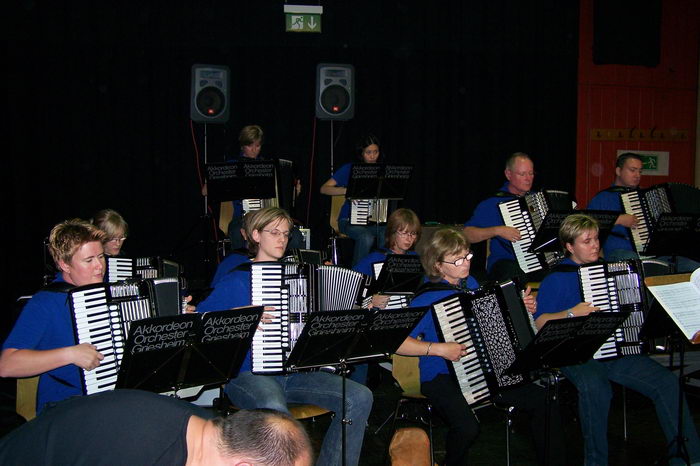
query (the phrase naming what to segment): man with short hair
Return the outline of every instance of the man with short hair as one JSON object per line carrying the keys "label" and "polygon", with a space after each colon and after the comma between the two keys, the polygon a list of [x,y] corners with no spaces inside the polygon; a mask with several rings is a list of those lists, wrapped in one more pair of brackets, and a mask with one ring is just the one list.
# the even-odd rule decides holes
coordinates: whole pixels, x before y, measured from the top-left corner
{"label": "man with short hair", "polygon": [[206,411],[182,400],[137,390],[116,390],[93,395],[69,399],[48,408],[40,416],[12,432],[0,440],[0,465],[73,465],[77,464],[96,465],[231,465],[252,464],[262,466],[311,466],[313,454],[308,436],[299,422],[284,413],[267,410],[243,410],[225,418],[210,419]]}
{"label": "man with short hair", "polygon": [[513,248],[512,243],[521,239],[519,230],[513,227],[505,226],[498,208],[498,204],[520,197],[528,193],[532,188],[535,174],[533,162],[528,155],[522,152],[516,152],[507,159],[504,172],[507,181],[495,194],[478,204],[472,216],[464,225],[464,234],[471,244],[491,239],[490,246],[490,253],[487,263],[487,271],[490,278],[497,280],[507,279],[525,274],[518,265]]}
{"label": "man with short hair", "polygon": [[[605,210],[621,212],[616,221],[614,227],[604,243],[603,249],[605,260],[611,261],[640,258],[635,249],[630,236],[630,228],[636,228],[639,222],[638,218],[633,215],[626,214],[622,205],[621,194],[638,189],[641,181],[643,162],[638,154],[631,152],[621,154],[617,159],[615,171],[616,176],[612,186],[596,194],[587,205],[589,210]],[[684,257],[676,257],[676,271],[681,272],[691,272],[700,266],[700,263]],[[671,262],[670,256],[659,257],[662,261]]]}
{"label": "man with short hair", "polygon": [[102,283],[105,270],[103,243],[107,234],[85,220],[75,219],[61,222],[53,228],[49,237],[49,248],[53,259],[60,272],[53,283],[36,293],[25,306],[12,331],[3,344],[0,356],[0,377],[28,377],[40,375],[37,397],[37,413],[49,402],[57,402],[74,395],[82,395],[80,369],[94,370],[103,358],[94,345],[85,343],[76,345],[66,292],[74,287]]}

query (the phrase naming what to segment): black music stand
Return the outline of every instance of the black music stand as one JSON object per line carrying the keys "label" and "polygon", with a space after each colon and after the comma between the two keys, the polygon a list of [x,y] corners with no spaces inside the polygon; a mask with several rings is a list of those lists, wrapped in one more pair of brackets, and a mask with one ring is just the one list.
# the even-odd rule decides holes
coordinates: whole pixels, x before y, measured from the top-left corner
{"label": "black music stand", "polygon": [[276,163],[272,161],[251,159],[250,161],[238,161],[206,164],[208,197],[216,202],[223,202],[241,199],[267,199],[276,197]]}
{"label": "black music stand", "polygon": [[292,371],[330,366],[334,367],[339,371],[342,378],[342,415],[341,419],[342,433],[342,464],[345,465],[346,425],[353,422],[346,418],[345,402],[346,398],[346,380],[348,364],[368,362],[387,358],[397,350],[428,310],[428,306],[393,310],[375,310],[369,311],[362,309],[314,312],[309,314],[305,325],[285,365],[286,369]]}
{"label": "black music stand", "polygon": [[189,387],[224,383],[236,375],[247,353],[263,312],[262,305],[230,310],[143,319],[132,323],[119,372],[116,388],[135,388],[154,392],[177,391]]}
{"label": "black music stand", "polygon": [[540,227],[537,231],[528,252],[536,253],[541,252],[561,252],[562,248],[558,236],[559,228],[566,217],[573,214],[584,214],[593,218],[598,222],[599,228],[599,238],[602,245],[614,226],[615,222],[620,214],[614,211],[596,210],[568,210],[566,211],[552,211],[548,212]]}
{"label": "black music stand", "polygon": [[664,255],[689,257],[696,260],[700,260],[700,254],[697,246],[700,241],[700,215],[696,214],[686,214],[664,213],[663,212],[650,230],[650,236],[644,253],[648,255],[653,255],[657,256]]}
{"label": "black music stand", "polygon": [[541,370],[550,370],[554,368],[583,363],[591,359],[597,350],[630,315],[630,311],[600,312],[592,313],[586,316],[553,320],[547,321],[530,343],[517,355],[515,360],[504,373],[510,374],[521,374]]}
{"label": "black music stand", "polygon": [[370,295],[378,293],[390,295],[391,294],[413,294],[423,281],[424,272],[418,255],[396,254],[388,254],[383,262],[383,266],[379,275],[370,287]]}

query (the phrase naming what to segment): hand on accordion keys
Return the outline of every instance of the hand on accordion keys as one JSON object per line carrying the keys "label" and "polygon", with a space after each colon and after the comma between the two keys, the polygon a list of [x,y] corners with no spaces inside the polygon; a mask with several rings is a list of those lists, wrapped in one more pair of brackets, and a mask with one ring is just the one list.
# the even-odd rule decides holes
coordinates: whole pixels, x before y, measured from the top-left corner
{"label": "hand on accordion keys", "polygon": [[574,317],[586,316],[592,312],[597,312],[601,308],[593,306],[590,302],[582,302],[570,309],[570,311]]}
{"label": "hand on accordion keys", "polygon": [[522,297],[523,303],[528,313],[533,314],[536,312],[537,307],[537,303],[535,297],[531,295],[531,287],[528,286],[526,290],[522,292]]}
{"label": "hand on accordion keys", "polygon": [[[271,323],[276,319],[280,316],[279,315],[271,314],[267,312],[264,312],[261,317],[260,324],[267,324]],[[276,310],[274,307],[270,306],[266,306],[265,305],[264,310],[265,311],[275,312]],[[258,329],[262,329],[262,325],[259,325]]]}
{"label": "hand on accordion keys", "polygon": [[508,241],[514,242],[522,239],[520,231],[517,228],[508,226],[499,226],[497,231],[498,231],[497,235]]}
{"label": "hand on accordion keys", "polygon": [[457,361],[463,357],[467,355],[466,345],[454,342],[448,342],[446,343],[435,343],[431,346],[430,355],[435,355],[443,357],[445,359],[452,361]]}
{"label": "hand on accordion keys", "polygon": [[615,223],[622,226],[629,228],[636,228],[639,222],[638,218],[636,216],[629,214],[620,214],[617,219]]}
{"label": "hand on accordion keys", "polygon": [[85,370],[92,370],[98,367],[104,358],[102,354],[97,351],[97,347],[88,343],[82,343],[77,345],[67,347],[66,349],[70,351],[70,355],[69,358],[71,363]]}
{"label": "hand on accordion keys", "polygon": [[390,298],[390,296],[388,295],[374,294],[372,297],[370,304],[370,309],[377,308],[381,309],[385,309],[387,305]]}

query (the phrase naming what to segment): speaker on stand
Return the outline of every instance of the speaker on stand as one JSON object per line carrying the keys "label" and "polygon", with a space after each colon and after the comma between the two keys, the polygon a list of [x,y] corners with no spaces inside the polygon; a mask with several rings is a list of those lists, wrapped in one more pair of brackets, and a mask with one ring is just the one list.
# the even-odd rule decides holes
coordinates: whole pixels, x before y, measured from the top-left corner
{"label": "speaker on stand", "polygon": [[[230,114],[230,68],[222,65],[194,64],[191,69],[190,119],[194,123],[204,123],[204,163],[205,171],[208,161],[208,153],[207,124],[223,124],[228,122]],[[218,234],[214,231],[216,227],[209,207],[208,196],[204,190],[203,214],[193,224],[178,242],[170,255],[187,253],[194,246],[196,251],[202,248],[196,255],[204,258],[203,265],[200,259],[194,269],[204,266],[202,270],[191,270],[202,282],[197,288],[207,286],[207,279],[213,275],[213,270],[218,261],[212,259],[216,257],[217,251],[216,246]]]}

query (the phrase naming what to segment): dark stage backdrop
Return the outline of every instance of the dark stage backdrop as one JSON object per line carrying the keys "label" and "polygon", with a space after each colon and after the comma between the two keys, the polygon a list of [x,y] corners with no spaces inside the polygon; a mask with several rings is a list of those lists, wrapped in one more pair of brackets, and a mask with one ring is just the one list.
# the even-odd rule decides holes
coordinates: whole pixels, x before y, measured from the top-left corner
{"label": "dark stage backdrop", "polygon": [[424,221],[464,222],[477,202],[501,186],[504,157],[515,151],[526,151],[535,158],[539,185],[574,190],[578,2],[547,1],[427,2],[357,0],[324,2],[323,34],[284,33],[283,1],[232,2],[228,1],[171,2],[167,8],[150,2],[15,2],[7,25],[8,51],[7,83],[9,134],[5,155],[12,235],[5,257],[13,297],[37,289],[42,275],[42,241],[54,223],[70,217],[87,217],[100,208],[110,207],[122,212],[132,229],[125,248],[130,254],[171,256],[185,265],[190,278],[205,278],[202,243],[210,230],[199,220],[204,211],[197,166],[203,164],[205,126],[189,123],[190,66],[195,63],[228,65],[231,69],[231,118],[227,124],[206,126],[208,161],[222,161],[226,150],[235,150],[238,131],[245,124],[260,124],[265,130],[264,155],[291,158],[297,165],[305,193],[293,215],[312,226],[316,246],[327,236],[328,198],[322,198],[317,189],[330,175],[331,122],[314,120],[315,66],[321,62],[352,63],[356,70],[356,111],[353,121],[333,123],[335,166],[352,159],[356,137],[368,130],[380,136],[387,161],[414,164],[416,174],[404,204],[415,209]]}

